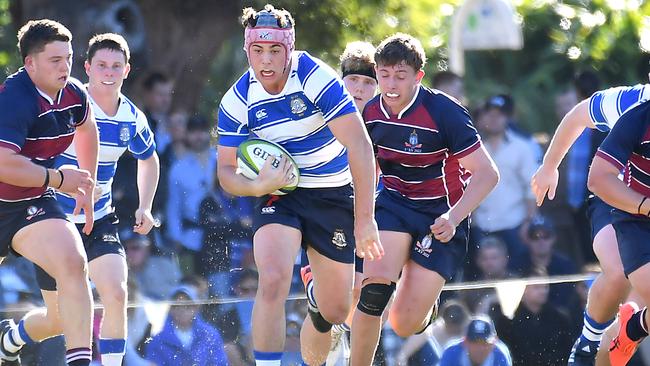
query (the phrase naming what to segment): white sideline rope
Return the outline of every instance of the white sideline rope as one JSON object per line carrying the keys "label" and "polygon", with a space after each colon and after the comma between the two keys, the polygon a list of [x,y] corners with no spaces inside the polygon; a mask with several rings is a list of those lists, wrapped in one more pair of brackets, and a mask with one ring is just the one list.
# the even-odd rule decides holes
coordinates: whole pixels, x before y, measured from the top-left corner
{"label": "white sideline rope", "polygon": [[[501,285],[515,284],[524,285],[549,284],[572,283],[595,279],[596,273],[586,273],[588,274],[565,275],[541,277],[516,278],[506,280],[465,282],[448,284],[443,287],[443,291],[456,291],[495,288]],[[128,302],[128,308],[137,308],[151,305],[162,306],[181,306],[204,305],[215,305],[230,304],[248,301],[253,301],[255,297],[227,297],[225,298],[214,298],[199,300],[173,300],[156,301],[152,300],[135,302]],[[18,312],[25,312],[33,309],[36,307],[20,306],[9,306],[0,310],[5,313]],[[306,299],[305,294],[290,294],[286,300],[302,300]],[[100,304],[95,304],[95,309],[100,309],[104,307]]]}

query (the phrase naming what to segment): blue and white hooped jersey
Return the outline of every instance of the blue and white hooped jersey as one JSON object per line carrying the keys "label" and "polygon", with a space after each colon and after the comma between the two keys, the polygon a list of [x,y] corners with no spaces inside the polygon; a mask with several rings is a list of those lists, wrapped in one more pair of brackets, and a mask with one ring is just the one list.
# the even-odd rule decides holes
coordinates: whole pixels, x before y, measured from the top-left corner
{"label": "blue and white hooped jersey", "polygon": [[628,110],[635,106],[640,102],[650,99],[650,84],[638,84],[633,86],[619,86],[596,92],[589,98],[589,109],[590,117],[597,129],[603,132],[609,132],[621,116]]}
{"label": "blue and white hooped jersey", "polygon": [[[127,149],[138,159],[144,160],[152,156],[155,151],[154,135],[150,128],[144,113],[137,108],[125,95],[121,94],[117,113],[113,116],[108,116],[96,103],[89,94],[88,97],[94,113],[99,133],[100,144],[98,157],[97,184],[101,189],[101,196],[94,206],[95,220],[100,219],[113,211],[112,202],[112,183],[117,167],[117,162],[121,156]],[[68,217],[73,223],[83,223],[85,219],[84,214],[73,216],[72,213],[76,204],[73,198],[57,191],[57,198]],[[60,167],[67,165],[78,166],[74,144],[72,144],[65,152],[56,159],[55,166]],[[132,182],[135,190],[136,182]]]}
{"label": "blue and white hooped jersey", "polygon": [[334,70],[318,59],[303,51],[295,51],[292,55],[290,74],[283,91],[275,95],[267,93],[250,68],[227,92],[221,102],[218,117],[219,145],[236,147],[251,136],[255,136],[279,143],[291,154],[299,167],[301,176],[298,187],[311,188],[336,187],[351,183],[351,178],[346,149],[334,136],[328,126],[328,122],[346,114],[358,112],[353,100],[346,90],[341,79]]}

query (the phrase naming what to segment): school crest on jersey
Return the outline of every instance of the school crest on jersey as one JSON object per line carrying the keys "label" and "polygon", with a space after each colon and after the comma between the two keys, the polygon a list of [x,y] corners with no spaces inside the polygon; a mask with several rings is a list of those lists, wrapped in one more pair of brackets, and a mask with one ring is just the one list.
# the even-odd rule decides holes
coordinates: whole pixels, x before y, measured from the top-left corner
{"label": "school crest on jersey", "polygon": [[405,149],[403,149],[407,152],[411,152],[418,153],[422,152],[422,145],[423,144],[419,143],[419,139],[416,130],[414,129],[409,136],[408,140],[409,141],[404,143],[405,145]]}
{"label": "school crest on jersey", "polygon": [[296,115],[301,116],[303,115],[307,108],[307,106],[301,97],[297,96],[293,96],[292,98],[291,96],[290,104],[291,112]]}
{"label": "school crest on jersey", "polygon": [[120,145],[122,146],[126,146],[131,139],[131,133],[130,124],[126,123],[121,123],[119,126],[119,135]]}
{"label": "school crest on jersey", "polygon": [[332,244],[339,248],[343,248],[347,246],[347,243],[344,231],[341,229],[336,229],[333,235],[332,240]]}

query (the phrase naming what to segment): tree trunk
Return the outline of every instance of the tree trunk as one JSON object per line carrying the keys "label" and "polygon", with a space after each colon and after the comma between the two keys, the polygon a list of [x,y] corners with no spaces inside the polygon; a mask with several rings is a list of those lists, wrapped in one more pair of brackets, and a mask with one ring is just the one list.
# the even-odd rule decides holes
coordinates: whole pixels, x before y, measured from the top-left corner
{"label": "tree trunk", "polygon": [[123,34],[132,48],[132,72],[125,86],[129,94],[137,100],[141,90],[135,86],[151,71],[159,71],[167,74],[175,80],[174,106],[194,112],[208,77],[211,64],[222,44],[232,33],[238,31],[237,18],[240,8],[239,1],[221,0],[202,1],[198,0],[120,0],[116,1],[92,0],[72,2],[65,0],[13,0],[11,8],[12,17],[17,29],[29,19],[49,18],[62,22],[73,32],[73,48],[75,52],[73,74],[83,81],[87,80],[83,68],[88,39],[94,34],[109,31]]}

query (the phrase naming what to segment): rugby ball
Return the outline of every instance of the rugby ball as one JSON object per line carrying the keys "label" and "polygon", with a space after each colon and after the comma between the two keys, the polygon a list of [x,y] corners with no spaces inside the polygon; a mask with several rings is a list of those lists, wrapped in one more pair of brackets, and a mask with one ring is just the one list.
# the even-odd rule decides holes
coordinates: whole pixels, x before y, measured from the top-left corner
{"label": "rugby ball", "polygon": [[[284,195],[294,190],[298,185],[300,175],[298,166],[289,153],[279,144],[266,140],[257,138],[253,138],[245,141],[238,146],[237,154],[238,173],[251,180],[256,179],[266,160],[274,156],[278,158],[283,155],[288,158],[293,170],[293,178],[290,184],[272,193],[274,195]],[[279,160],[275,159],[272,163],[274,168],[278,168]]]}

